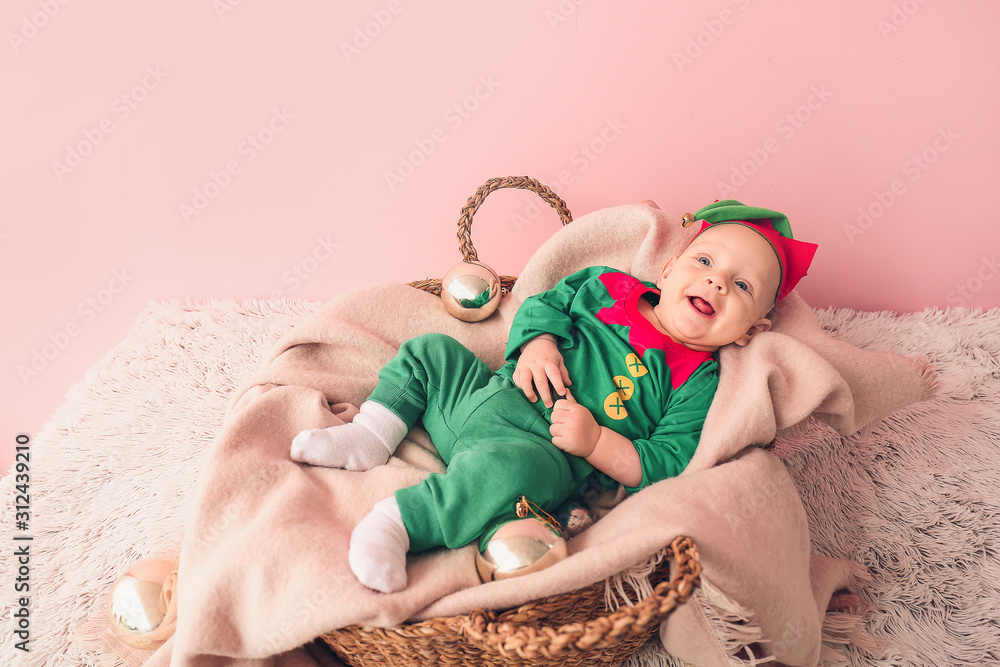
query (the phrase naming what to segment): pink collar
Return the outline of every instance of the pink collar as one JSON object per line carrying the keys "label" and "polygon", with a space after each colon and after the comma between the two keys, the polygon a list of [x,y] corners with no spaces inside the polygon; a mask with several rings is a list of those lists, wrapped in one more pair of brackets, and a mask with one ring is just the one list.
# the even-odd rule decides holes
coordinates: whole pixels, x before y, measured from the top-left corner
{"label": "pink collar", "polygon": [[664,349],[666,362],[671,371],[671,385],[675,390],[688,379],[700,365],[712,357],[712,352],[693,350],[675,341],[659,330],[639,311],[638,302],[645,294],[650,293],[660,296],[658,290],[648,287],[635,277],[621,272],[609,272],[601,275],[600,279],[615,302],[613,306],[601,309],[596,315],[598,320],[607,324],[616,324],[629,327],[628,340],[641,359],[648,349]]}

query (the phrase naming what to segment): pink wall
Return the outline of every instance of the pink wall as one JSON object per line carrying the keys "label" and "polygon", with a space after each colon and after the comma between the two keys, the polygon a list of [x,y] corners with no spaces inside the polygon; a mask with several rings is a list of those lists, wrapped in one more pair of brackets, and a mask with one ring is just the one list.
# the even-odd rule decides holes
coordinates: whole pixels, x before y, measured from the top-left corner
{"label": "pink wall", "polygon": [[[0,250],[6,318],[2,333],[3,451],[11,450],[16,432],[35,434],[83,372],[119,341],[149,301],[177,298],[287,298],[321,300],[362,284],[439,276],[459,258],[454,233],[459,208],[480,183],[493,175],[528,174],[556,186],[575,214],[647,198],[678,214],[726,196],[787,212],[799,236],[822,244],[814,269],[800,291],[811,305],[910,311],[937,306],[996,307],[1000,302],[1000,227],[996,212],[1000,53],[1000,5],[993,0],[806,3],[727,0],[694,3],[564,0],[477,3],[386,0],[270,3],[235,0],[128,1],[6,0],[0,12],[3,134]],[[500,191],[480,211],[473,233],[481,256],[501,272],[517,274],[536,247],[558,227],[554,214],[535,212],[533,195]]]}

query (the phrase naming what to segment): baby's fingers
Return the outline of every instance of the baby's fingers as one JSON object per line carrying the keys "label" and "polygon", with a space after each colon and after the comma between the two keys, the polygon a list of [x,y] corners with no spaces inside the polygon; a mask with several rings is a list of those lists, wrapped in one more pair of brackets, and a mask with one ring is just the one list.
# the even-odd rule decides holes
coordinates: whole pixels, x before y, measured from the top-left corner
{"label": "baby's fingers", "polygon": [[553,364],[548,364],[543,368],[543,372],[539,374],[536,380],[535,385],[539,396],[542,400],[545,407],[552,407],[553,403],[549,381],[551,376],[550,366]]}
{"label": "baby's fingers", "polygon": [[551,387],[555,389],[556,394],[561,397],[565,396],[568,390],[566,386],[565,380],[568,380],[568,376],[565,376],[564,370],[558,365],[552,362],[545,365],[546,379],[546,384],[543,397],[546,399],[545,403],[546,407],[551,407],[552,403],[551,394],[548,384],[551,383]]}
{"label": "baby's fingers", "polygon": [[534,390],[534,384],[531,372],[525,367],[519,365],[516,369],[512,377],[516,386],[521,390],[529,401],[533,403],[537,400]]}

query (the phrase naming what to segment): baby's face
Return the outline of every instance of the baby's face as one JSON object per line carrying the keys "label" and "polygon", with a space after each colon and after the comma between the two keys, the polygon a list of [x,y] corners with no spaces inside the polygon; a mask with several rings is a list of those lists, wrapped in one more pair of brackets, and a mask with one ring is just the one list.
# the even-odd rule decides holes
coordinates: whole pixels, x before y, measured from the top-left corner
{"label": "baby's face", "polygon": [[755,231],[738,224],[723,224],[711,227],[698,236],[681,255],[673,257],[668,261],[657,283],[661,291],[660,302],[653,310],[657,325],[675,341],[697,350],[715,350],[724,345],[735,342],[744,346],[753,335],[769,328],[771,322],[764,317],[773,305],[780,278],[780,267],[774,251],[768,241]]}

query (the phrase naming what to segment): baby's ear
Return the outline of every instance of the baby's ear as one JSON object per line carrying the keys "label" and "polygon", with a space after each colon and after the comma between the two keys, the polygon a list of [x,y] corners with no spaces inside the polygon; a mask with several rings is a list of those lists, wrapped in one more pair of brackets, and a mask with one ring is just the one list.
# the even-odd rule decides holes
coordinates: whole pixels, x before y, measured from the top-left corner
{"label": "baby's ear", "polygon": [[748,329],[746,333],[741,336],[734,342],[738,345],[743,346],[747,345],[753,337],[760,333],[767,331],[771,328],[771,320],[765,317],[763,317],[758,320]]}
{"label": "baby's ear", "polygon": [[673,266],[680,256],[674,255],[669,258],[660,273],[658,277],[656,282],[658,286],[662,280],[666,278],[668,274],[672,271]]}

